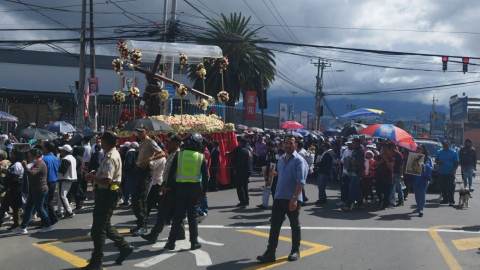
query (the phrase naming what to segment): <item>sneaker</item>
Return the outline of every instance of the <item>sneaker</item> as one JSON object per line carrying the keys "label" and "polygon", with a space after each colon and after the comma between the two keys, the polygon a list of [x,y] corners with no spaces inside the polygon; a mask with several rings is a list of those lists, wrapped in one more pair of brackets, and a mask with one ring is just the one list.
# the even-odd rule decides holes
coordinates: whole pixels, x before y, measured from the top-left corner
{"label": "sneaker", "polygon": [[20,225],[15,224],[11,225],[8,229],[7,227],[7,230],[13,230],[21,226],[18,226]]}
{"label": "sneaker", "polygon": [[448,201],[441,201],[440,204],[448,204]]}
{"label": "sneaker", "polygon": [[208,215],[205,213],[202,214],[204,215],[199,215],[197,221],[199,222],[197,223],[201,223],[204,219],[205,221],[205,219]]}
{"label": "sneaker", "polygon": [[31,218],[32,221],[34,221],[38,219],[38,218],[37,214],[33,214]]}
{"label": "sneaker", "polygon": [[155,234],[151,232],[149,234],[145,234],[141,235],[142,238],[153,244],[158,240],[158,235]]}
{"label": "sneaker", "polygon": [[419,217],[423,217],[424,214],[423,211],[419,211]]}
{"label": "sneaker", "polygon": [[137,227],[130,229],[130,233],[132,233],[136,231],[142,227],[138,226]]}
{"label": "sneaker", "polygon": [[191,250],[196,250],[201,248],[202,246],[201,244],[197,242],[198,243],[192,243],[191,246]]}
{"label": "sneaker", "polygon": [[63,218],[65,219],[68,218],[72,218],[76,215],[75,214],[74,212],[69,212],[71,213],[66,213]]}
{"label": "sneaker", "polygon": [[299,259],[300,257],[300,253],[297,251],[292,252],[294,251],[292,251],[288,257],[288,261],[295,261]]}
{"label": "sneaker", "polygon": [[362,205],[356,205],[351,209],[356,210],[363,210],[366,208]]}
{"label": "sneaker", "polygon": [[324,200],[318,200],[314,203],[318,205],[327,204],[327,200],[326,199]]}
{"label": "sneaker", "polygon": [[133,236],[140,236],[144,234],[147,234],[148,230],[144,227],[143,228],[139,228],[139,229],[133,232]]}
{"label": "sneaker", "polygon": [[26,228],[23,228],[20,226],[12,230],[12,233],[19,234],[27,234],[28,232]]}
{"label": "sneaker", "polygon": [[345,206],[346,204],[344,202],[340,201],[340,202],[336,204],[336,206],[341,207]]}
{"label": "sneaker", "polygon": [[449,206],[455,206],[455,204],[453,203],[449,203]]}
{"label": "sneaker", "polygon": [[405,196],[404,201],[408,201],[408,198],[406,197]]}
{"label": "sneaker", "polygon": [[404,203],[398,203],[394,205],[397,206],[395,207],[404,206]]}
{"label": "sneaker", "polygon": [[240,203],[239,203],[235,206],[241,208],[246,208],[246,204]]}
{"label": "sneaker", "polygon": [[258,207],[256,208],[267,209],[268,209],[268,206],[263,206],[265,205],[261,204],[256,206]]}
{"label": "sneaker", "polygon": [[175,244],[168,242],[167,242],[164,247],[164,249],[173,250],[175,249]]}
{"label": "sneaker", "polygon": [[90,262],[87,266],[80,268],[80,270],[102,270],[104,269],[101,263],[100,264],[98,263],[94,263]]}
{"label": "sneaker", "polygon": [[79,211],[84,209],[84,206],[78,206],[74,209],[72,210],[74,211]]}
{"label": "sneaker", "polygon": [[471,192],[473,192],[474,190],[471,186],[469,190]]}
{"label": "sneaker", "polygon": [[40,230],[37,232],[42,233],[50,232],[54,230],[53,226],[48,226],[50,227],[44,227]]}
{"label": "sneaker", "polygon": [[421,212],[417,209],[412,212],[415,213]]}
{"label": "sneaker", "polygon": [[257,257],[257,260],[263,263],[267,263],[274,262],[276,261],[275,252],[269,251],[267,250],[264,254]]}
{"label": "sneaker", "polygon": [[341,208],[341,210],[346,211],[352,211],[352,208],[347,206],[345,206]]}
{"label": "sneaker", "polygon": [[120,254],[119,255],[115,261],[116,264],[118,265],[122,265],[122,263],[132,252],[133,254],[134,247],[130,245],[127,248],[120,250]]}
{"label": "sneaker", "polygon": [[123,204],[124,202],[124,200],[120,198],[117,203],[119,204]]}

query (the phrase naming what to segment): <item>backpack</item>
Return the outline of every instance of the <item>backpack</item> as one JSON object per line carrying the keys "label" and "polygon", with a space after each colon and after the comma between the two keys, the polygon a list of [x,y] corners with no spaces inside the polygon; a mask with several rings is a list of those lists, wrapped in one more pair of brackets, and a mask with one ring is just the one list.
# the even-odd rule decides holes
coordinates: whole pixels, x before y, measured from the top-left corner
{"label": "backpack", "polygon": [[355,158],[353,156],[355,152],[353,152],[350,156],[346,157],[345,156],[344,162],[344,166],[348,173],[349,172],[355,172],[357,168],[356,169],[355,162]]}

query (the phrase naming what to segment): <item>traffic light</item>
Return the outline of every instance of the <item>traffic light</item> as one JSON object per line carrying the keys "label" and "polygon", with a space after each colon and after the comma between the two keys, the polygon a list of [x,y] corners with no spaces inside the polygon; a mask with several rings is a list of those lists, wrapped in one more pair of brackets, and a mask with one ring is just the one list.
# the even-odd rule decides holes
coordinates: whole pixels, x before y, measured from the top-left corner
{"label": "traffic light", "polygon": [[447,69],[447,65],[448,61],[449,58],[445,56],[443,58],[442,56],[443,69],[444,73]]}
{"label": "traffic light", "polygon": [[463,70],[464,75],[467,71],[468,73],[468,70],[469,58],[462,58]]}

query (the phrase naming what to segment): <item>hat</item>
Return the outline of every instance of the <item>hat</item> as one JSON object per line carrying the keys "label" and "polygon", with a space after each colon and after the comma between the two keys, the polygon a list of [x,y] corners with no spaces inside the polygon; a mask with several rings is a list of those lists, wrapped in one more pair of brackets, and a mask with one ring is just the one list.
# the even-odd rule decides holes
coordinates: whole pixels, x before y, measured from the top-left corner
{"label": "hat", "polygon": [[148,132],[148,128],[147,125],[143,124],[138,125],[135,129],[135,131],[143,131],[147,130]]}
{"label": "hat", "polygon": [[275,147],[275,143],[272,141],[270,141],[266,143],[266,147],[267,146]]}
{"label": "hat", "polygon": [[131,146],[131,142],[126,142],[122,145],[120,146],[123,148],[127,148]]}
{"label": "hat", "polygon": [[117,138],[116,134],[111,131],[106,131],[101,135],[100,139],[103,139],[112,144],[116,145],[117,139]]}
{"label": "hat", "polygon": [[131,145],[133,148],[137,149],[139,146],[138,142],[132,142]]}
{"label": "hat", "polygon": [[179,142],[180,143],[182,142],[182,138],[178,135],[175,134],[171,135],[171,136],[167,138],[167,141]]}
{"label": "hat", "polygon": [[353,142],[353,138],[348,138],[347,142],[345,143],[349,144],[352,144]]}
{"label": "hat", "polygon": [[366,145],[366,148],[376,148],[376,146],[374,144],[370,143]]}
{"label": "hat", "polygon": [[448,140],[445,140],[441,143],[444,144],[449,145],[450,144]]}
{"label": "hat", "polygon": [[270,138],[270,135],[268,134],[265,135],[266,138]]}
{"label": "hat", "polygon": [[64,146],[60,147],[59,146],[59,150],[63,150],[69,153],[71,153],[73,149],[72,148],[70,145],[66,144]]}

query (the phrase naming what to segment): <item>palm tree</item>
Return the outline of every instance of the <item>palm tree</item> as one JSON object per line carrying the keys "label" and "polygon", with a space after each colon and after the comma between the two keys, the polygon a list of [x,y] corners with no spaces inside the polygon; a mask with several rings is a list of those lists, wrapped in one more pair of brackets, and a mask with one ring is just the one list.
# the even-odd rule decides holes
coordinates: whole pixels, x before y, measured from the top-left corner
{"label": "palm tree", "polygon": [[[251,17],[245,18],[240,14],[234,13],[228,18],[222,13],[222,20],[206,22],[212,29],[206,31],[202,37],[197,38],[197,43],[203,45],[214,45],[218,46],[222,49],[224,56],[228,57],[229,64],[224,75],[224,90],[228,92],[230,97],[227,106],[234,106],[241,96],[246,97],[246,91],[259,91],[258,87],[254,83],[254,78],[260,74],[264,89],[267,89],[273,81],[276,73],[275,68],[274,54],[268,49],[256,45],[252,40],[257,34],[262,27],[254,28],[248,25]],[[217,63],[212,67],[209,63],[205,63],[205,67],[207,71],[205,82],[205,92],[215,98],[218,92],[222,91],[221,80],[221,74]],[[202,80],[196,74],[196,65],[190,65],[188,71],[188,76],[194,83],[194,89],[203,90],[203,85]]]}

